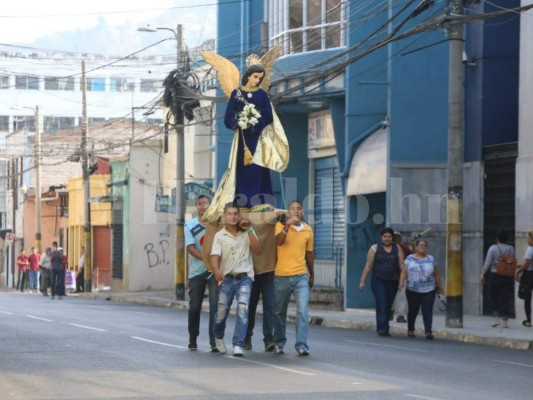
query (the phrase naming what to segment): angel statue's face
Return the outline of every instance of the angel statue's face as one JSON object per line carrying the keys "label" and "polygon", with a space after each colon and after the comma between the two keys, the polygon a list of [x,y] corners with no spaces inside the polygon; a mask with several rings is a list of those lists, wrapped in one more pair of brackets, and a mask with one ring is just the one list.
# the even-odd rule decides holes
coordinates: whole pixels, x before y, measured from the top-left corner
{"label": "angel statue's face", "polygon": [[259,85],[264,76],[264,72],[253,72],[248,78],[248,80],[246,86],[249,87],[255,87]]}

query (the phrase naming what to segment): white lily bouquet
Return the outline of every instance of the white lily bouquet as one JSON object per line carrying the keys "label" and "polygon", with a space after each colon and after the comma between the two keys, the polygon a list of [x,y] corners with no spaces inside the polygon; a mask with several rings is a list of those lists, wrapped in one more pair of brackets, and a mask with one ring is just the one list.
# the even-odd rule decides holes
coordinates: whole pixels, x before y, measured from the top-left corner
{"label": "white lily bouquet", "polygon": [[261,116],[260,112],[256,109],[254,104],[250,103],[247,103],[239,114],[238,124],[241,129],[244,130],[250,126],[254,126],[258,123]]}

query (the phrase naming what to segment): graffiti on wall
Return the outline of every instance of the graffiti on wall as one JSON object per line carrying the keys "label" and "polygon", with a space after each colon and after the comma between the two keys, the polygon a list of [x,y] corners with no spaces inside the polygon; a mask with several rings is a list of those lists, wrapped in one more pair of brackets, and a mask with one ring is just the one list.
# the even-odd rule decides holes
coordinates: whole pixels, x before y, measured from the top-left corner
{"label": "graffiti on wall", "polygon": [[162,265],[168,265],[170,262],[167,251],[171,245],[168,240],[162,239],[157,244],[151,243],[145,243],[144,250],[146,254],[148,263],[148,268],[153,268]]}

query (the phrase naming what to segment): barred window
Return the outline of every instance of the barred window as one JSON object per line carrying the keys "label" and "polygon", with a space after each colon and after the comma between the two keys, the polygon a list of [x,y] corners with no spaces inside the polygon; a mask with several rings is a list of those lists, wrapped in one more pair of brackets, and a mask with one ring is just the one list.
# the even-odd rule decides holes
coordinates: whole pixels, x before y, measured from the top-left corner
{"label": "barred window", "polygon": [[61,78],[53,77],[45,77],[45,90],[74,91],[74,78],[72,77]]}
{"label": "barred window", "polygon": [[345,13],[346,0],[272,0],[269,5],[269,27],[271,39],[271,45],[282,44],[284,54],[290,54],[341,47],[345,45],[344,28],[346,24]]}
{"label": "barred window", "polygon": [[0,89],[9,89],[10,87],[10,81],[9,76],[5,75],[0,75]]}
{"label": "barred window", "polygon": [[140,86],[141,92],[158,92],[162,90],[162,81],[157,80],[145,79],[141,79]]}
{"label": "barred window", "polygon": [[17,75],[15,78],[15,88],[19,90],[39,90],[39,79],[37,76],[25,75]]}

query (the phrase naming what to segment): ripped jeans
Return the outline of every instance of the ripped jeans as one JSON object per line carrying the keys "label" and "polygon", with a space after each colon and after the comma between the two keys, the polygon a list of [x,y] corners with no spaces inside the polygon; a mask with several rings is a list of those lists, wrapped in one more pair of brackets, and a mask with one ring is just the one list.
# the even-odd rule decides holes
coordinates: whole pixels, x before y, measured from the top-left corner
{"label": "ripped jeans", "polygon": [[225,277],[219,288],[219,295],[218,306],[214,331],[215,338],[223,340],[226,326],[226,320],[235,297],[237,300],[237,309],[236,322],[232,342],[233,346],[243,346],[244,340],[246,335],[248,324],[248,307],[251,293],[252,281],[248,276],[239,279]]}

